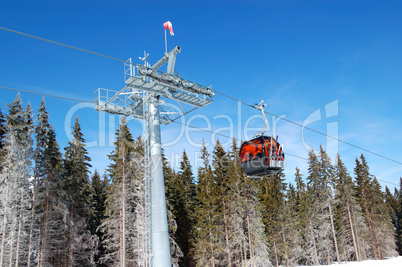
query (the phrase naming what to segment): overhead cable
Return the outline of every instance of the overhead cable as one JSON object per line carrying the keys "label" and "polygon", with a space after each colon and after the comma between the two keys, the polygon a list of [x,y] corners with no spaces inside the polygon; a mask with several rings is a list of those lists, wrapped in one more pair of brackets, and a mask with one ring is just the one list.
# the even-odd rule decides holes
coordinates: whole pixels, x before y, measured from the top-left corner
{"label": "overhead cable", "polygon": [[[89,103],[93,103],[94,102],[90,101],[80,99],[65,97],[57,95],[50,94],[46,94],[32,91],[13,88],[8,87],[0,86],[0,89],[27,93],[45,96],[55,98],[72,101]],[[176,121],[173,122],[175,123],[192,128],[218,135],[227,138],[232,138],[238,141],[243,142],[240,139],[219,133],[213,132],[213,131],[198,127],[186,124]],[[285,153],[285,155],[301,159],[307,161],[308,161],[308,159],[300,156],[294,155],[290,153]],[[379,181],[393,185],[399,187],[399,185],[395,183],[375,178]]]}
{"label": "overhead cable", "polygon": [[0,89],[8,90],[33,94],[44,96],[46,96],[56,98],[73,101],[80,102],[93,103],[93,101],[90,101],[73,98],[66,97],[55,95],[50,94],[42,93],[31,91],[19,89],[12,88],[8,87],[0,86]]}
{"label": "overhead cable", "polygon": [[116,60],[122,62],[126,62],[126,60],[122,60],[118,58],[113,57],[102,54],[88,50],[80,48],[62,43],[54,41],[40,37],[32,35],[14,30],[2,27],[0,27],[1,30],[3,30],[15,33],[21,35],[33,38],[47,42],[62,46],[70,48],[84,52],[107,58],[114,60]]}
{"label": "overhead cable", "polygon": [[[77,50],[88,53],[114,60],[126,63],[126,60],[124,60],[95,52],[85,49],[80,48],[62,43],[54,41],[40,37],[25,33],[10,29],[2,27],[0,29],[22,35],[51,43],[59,45]],[[328,135],[324,133],[302,125],[298,123],[285,118],[280,118],[283,120],[290,123],[319,134],[327,137],[342,143],[356,148],[366,152],[382,158],[395,163],[402,165],[402,162],[395,160],[377,153],[361,147],[342,140],[338,138]],[[215,92],[225,97],[241,103],[242,104],[255,109],[254,106],[237,99],[221,92],[214,90]],[[279,116],[275,114],[271,113],[265,111],[265,113],[275,117],[279,118]],[[137,65],[136,63],[132,65]]]}

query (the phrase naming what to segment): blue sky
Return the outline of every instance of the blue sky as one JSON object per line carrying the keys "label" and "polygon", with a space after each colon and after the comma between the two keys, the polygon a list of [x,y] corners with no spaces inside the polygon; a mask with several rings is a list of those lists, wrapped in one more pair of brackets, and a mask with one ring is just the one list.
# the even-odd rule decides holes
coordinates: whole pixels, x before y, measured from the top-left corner
{"label": "blue sky", "polygon": [[[125,60],[132,57],[137,64],[145,49],[150,54],[149,61],[154,64],[164,53],[164,30],[162,24],[168,20],[172,21],[175,37],[168,36],[168,50],[179,44],[183,51],[177,56],[176,69],[181,76],[251,104],[258,103],[263,99],[268,103],[267,111],[290,120],[400,162],[402,147],[401,97],[402,77],[402,1],[340,0],[334,1],[326,0],[174,1],[110,1],[40,1],[0,0],[0,26]],[[124,87],[123,63],[1,30],[0,31],[0,86],[92,101],[96,88],[120,89]],[[97,112],[88,104],[46,97],[47,107],[62,150],[66,145],[71,121],[78,115],[86,138],[93,166],[102,172],[108,163],[107,156],[113,149],[112,144],[119,117]],[[356,158],[363,152],[367,158],[372,174],[382,181],[397,183],[402,175],[402,165],[332,140],[282,120],[275,122],[269,117],[270,127],[266,134],[276,131],[287,152],[305,158],[311,145],[317,150],[322,143],[332,158],[338,152],[352,173]],[[262,119],[252,115],[260,115],[257,111],[217,94],[213,103],[186,116],[183,121],[241,139],[253,135],[253,130],[244,135],[244,127],[263,127]],[[198,147],[204,139],[211,152],[217,136],[204,132],[199,132],[174,124],[162,127],[162,139],[167,154],[175,166],[175,158],[185,149],[192,158],[193,165],[197,166]],[[285,173],[291,182],[297,165],[307,175],[306,160],[288,156]],[[7,110],[5,105],[14,99],[16,92],[1,89],[0,106],[4,114]],[[42,96],[21,93],[24,103],[30,101],[36,111]],[[134,136],[140,135],[142,126],[139,121],[131,120],[129,124]],[[227,138],[219,137],[222,143],[230,143]],[[393,188],[392,184],[381,183]]]}

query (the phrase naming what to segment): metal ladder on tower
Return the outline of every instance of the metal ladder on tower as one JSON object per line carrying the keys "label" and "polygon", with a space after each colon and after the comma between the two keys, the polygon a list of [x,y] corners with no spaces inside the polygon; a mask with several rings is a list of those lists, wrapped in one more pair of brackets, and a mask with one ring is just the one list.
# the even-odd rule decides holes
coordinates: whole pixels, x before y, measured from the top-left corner
{"label": "metal ladder on tower", "polygon": [[143,128],[144,152],[144,187],[145,191],[144,198],[144,210],[145,214],[144,218],[145,234],[145,267],[152,267],[152,240],[151,236],[152,220],[151,212],[152,214],[151,197],[151,191],[150,160],[150,155],[149,132],[149,127],[148,98],[149,96],[147,92],[143,92],[143,114],[144,118],[143,123],[144,123]]}

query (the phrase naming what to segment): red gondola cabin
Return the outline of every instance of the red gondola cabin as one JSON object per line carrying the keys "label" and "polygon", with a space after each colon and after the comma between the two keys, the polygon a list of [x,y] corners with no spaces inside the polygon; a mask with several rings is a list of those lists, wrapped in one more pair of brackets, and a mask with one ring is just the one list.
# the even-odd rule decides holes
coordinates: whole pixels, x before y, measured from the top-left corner
{"label": "red gondola cabin", "polygon": [[284,167],[284,154],[281,146],[271,135],[270,137],[264,136],[260,136],[249,141],[245,141],[242,145],[240,151],[240,161],[241,167],[245,173],[249,176],[261,176],[280,173]]}

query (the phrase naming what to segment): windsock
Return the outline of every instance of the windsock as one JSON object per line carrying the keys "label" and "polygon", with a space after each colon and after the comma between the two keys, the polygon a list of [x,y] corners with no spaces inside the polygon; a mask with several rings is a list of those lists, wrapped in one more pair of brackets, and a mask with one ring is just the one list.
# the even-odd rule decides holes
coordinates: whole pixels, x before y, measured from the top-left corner
{"label": "windsock", "polygon": [[173,36],[174,34],[172,24],[170,21],[168,21],[163,24],[163,25],[165,29],[169,29],[170,31],[170,35]]}

